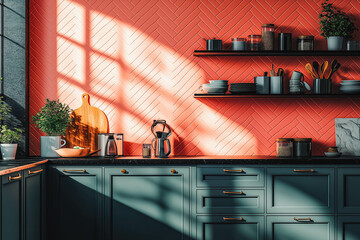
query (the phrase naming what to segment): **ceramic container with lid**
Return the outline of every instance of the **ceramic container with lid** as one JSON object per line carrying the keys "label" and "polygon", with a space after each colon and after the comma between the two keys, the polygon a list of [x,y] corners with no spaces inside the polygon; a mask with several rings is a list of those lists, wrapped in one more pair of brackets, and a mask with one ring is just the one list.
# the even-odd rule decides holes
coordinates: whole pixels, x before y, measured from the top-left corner
{"label": "ceramic container with lid", "polygon": [[302,35],[297,37],[297,50],[300,51],[313,51],[314,49],[314,36]]}
{"label": "ceramic container with lid", "polygon": [[293,139],[294,143],[294,157],[309,157],[311,156],[312,148],[312,138],[295,138]]}
{"label": "ceramic container with lid", "polygon": [[235,51],[245,51],[246,49],[246,38],[232,38],[232,50]]}
{"label": "ceramic container with lid", "polygon": [[262,47],[262,41],[261,43],[262,36],[260,35],[249,35],[247,40],[248,44],[248,47],[250,51],[260,51]]}
{"label": "ceramic container with lid", "polygon": [[262,40],[263,50],[267,51],[271,51],[274,50],[274,24],[263,24],[262,27]]}

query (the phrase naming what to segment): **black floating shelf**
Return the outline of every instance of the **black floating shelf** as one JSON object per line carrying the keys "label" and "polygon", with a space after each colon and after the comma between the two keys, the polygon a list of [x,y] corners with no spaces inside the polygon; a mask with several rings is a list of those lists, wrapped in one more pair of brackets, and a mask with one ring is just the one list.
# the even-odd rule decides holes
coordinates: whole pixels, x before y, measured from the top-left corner
{"label": "black floating shelf", "polygon": [[195,93],[193,98],[339,98],[360,97],[360,94],[273,94],[259,95],[261,94],[252,95],[242,94],[244,95],[228,94],[213,94],[199,93]]}
{"label": "black floating shelf", "polygon": [[232,51],[228,50],[218,51],[196,50],[195,50],[193,54],[193,56],[199,57],[204,56],[360,56],[360,51],[324,51],[326,50],[318,51]]}

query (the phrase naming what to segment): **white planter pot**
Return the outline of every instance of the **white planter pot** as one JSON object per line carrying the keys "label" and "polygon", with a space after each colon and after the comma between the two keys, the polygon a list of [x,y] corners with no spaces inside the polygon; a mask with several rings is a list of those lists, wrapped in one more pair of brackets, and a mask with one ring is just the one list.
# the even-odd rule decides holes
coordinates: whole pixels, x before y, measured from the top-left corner
{"label": "white planter pot", "polygon": [[41,136],[41,157],[61,157],[53,150],[63,147],[66,143],[66,141],[59,136]]}
{"label": "white planter pot", "polygon": [[0,144],[0,147],[3,161],[4,160],[14,160],[16,155],[17,148],[17,144]]}
{"label": "white planter pot", "polygon": [[331,36],[327,38],[327,42],[328,50],[331,51],[341,51],[343,46],[343,37],[335,36]]}

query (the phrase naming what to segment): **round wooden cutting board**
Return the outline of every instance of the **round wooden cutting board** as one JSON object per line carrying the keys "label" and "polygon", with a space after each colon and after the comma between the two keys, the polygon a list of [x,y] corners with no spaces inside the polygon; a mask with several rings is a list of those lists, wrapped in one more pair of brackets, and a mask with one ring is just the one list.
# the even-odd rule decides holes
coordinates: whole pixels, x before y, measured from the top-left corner
{"label": "round wooden cutting board", "polygon": [[97,108],[90,105],[90,96],[85,93],[82,96],[82,104],[80,108],[74,110],[71,115],[74,119],[71,125],[67,128],[66,135],[67,147],[73,148],[74,146],[78,146],[86,148],[90,148],[90,151],[94,151],[97,150],[98,143],[97,138],[98,133],[108,133],[109,127],[108,120],[104,112]]}

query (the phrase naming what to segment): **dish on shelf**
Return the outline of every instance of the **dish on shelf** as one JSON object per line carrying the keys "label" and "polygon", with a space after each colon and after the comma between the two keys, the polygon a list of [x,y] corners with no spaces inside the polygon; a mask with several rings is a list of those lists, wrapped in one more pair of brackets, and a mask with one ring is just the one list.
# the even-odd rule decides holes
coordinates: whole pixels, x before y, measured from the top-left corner
{"label": "dish on shelf", "polygon": [[228,91],[232,94],[255,94],[256,92],[256,87],[255,83],[232,83],[230,86],[230,90]]}
{"label": "dish on shelf", "polygon": [[343,93],[348,94],[356,94],[360,93],[360,85],[358,86],[352,85],[354,86],[343,86],[338,89]]}
{"label": "dish on shelf", "polygon": [[343,87],[348,86],[350,87],[351,85],[351,87],[354,86],[360,86],[360,80],[341,80],[343,81],[339,84]]}
{"label": "dish on shelf", "polygon": [[327,157],[337,157],[341,156],[341,153],[339,152],[324,152],[324,155]]}
{"label": "dish on shelf", "polygon": [[228,80],[209,80],[210,84],[215,85],[213,84],[218,85],[228,85]]}

